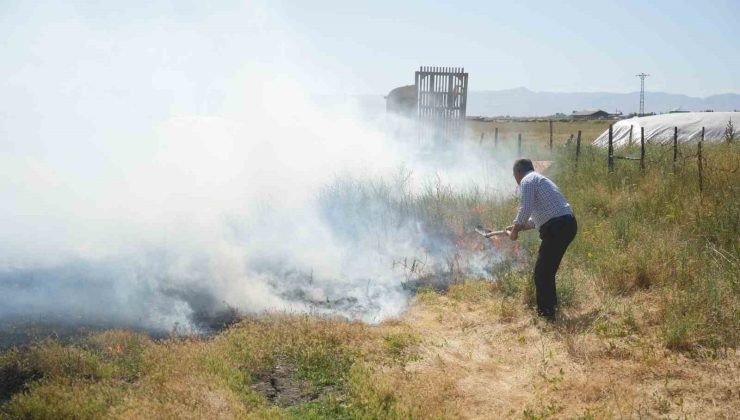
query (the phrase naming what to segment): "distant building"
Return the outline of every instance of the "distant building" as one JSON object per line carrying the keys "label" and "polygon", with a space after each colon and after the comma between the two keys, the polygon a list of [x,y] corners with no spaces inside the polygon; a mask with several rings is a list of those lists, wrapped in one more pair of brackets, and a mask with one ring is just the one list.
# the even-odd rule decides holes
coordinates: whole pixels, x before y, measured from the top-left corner
{"label": "distant building", "polygon": [[415,117],[417,113],[417,106],[418,98],[417,87],[414,85],[409,85],[396,88],[390,91],[386,98],[386,111],[389,113],[399,114],[408,118]]}
{"label": "distant building", "polygon": [[607,112],[602,110],[582,110],[580,111],[574,111],[571,115],[571,119],[582,120],[590,120],[605,119],[609,119],[615,116]]}

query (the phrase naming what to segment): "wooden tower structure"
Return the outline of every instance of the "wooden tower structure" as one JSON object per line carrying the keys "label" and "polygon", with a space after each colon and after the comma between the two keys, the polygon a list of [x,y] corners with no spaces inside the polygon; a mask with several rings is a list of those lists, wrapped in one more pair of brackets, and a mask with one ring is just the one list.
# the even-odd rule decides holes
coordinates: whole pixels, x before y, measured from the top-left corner
{"label": "wooden tower structure", "polygon": [[464,134],[466,113],[468,82],[468,75],[463,68],[449,67],[432,67],[422,66],[415,74],[415,83],[417,98],[417,111],[419,139],[424,142],[430,141],[435,145],[441,146],[462,140]]}

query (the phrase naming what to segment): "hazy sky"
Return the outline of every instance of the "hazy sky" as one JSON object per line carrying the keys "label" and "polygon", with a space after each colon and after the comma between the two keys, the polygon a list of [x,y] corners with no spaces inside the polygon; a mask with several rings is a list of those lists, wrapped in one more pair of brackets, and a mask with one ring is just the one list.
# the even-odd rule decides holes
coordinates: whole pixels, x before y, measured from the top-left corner
{"label": "hazy sky", "polygon": [[[316,93],[385,93],[393,87],[413,82],[413,71],[421,65],[464,66],[471,75],[471,90],[496,90],[522,86],[539,91],[599,91],[626,92],[640,89],[636,73],[648,72],[647,90],[703,96],[729,92],[740,93],[740,4],[737,0],[570,2],[536,1],[393,1],[287,0],[252,2],[224,1],[201,2],[176,0],[120,1],[19,2],[0,0],[0,76],[11,76],[57,62],[66,63],[59,71],[77,73],[77,66],[92,74],[123,57],[145,60],[125,74],[142,79],[156,79],[159,84],[175,83],[179,77],[192,86],[215,85],[239,72],[241,67],[268,62],[272,68],[282,66],[305,76],[304,86]],[[172,71],[165,75],[158,66],[154,75],[146,68],[153,60]],[[261,35],[251,44],[255,29]]]}

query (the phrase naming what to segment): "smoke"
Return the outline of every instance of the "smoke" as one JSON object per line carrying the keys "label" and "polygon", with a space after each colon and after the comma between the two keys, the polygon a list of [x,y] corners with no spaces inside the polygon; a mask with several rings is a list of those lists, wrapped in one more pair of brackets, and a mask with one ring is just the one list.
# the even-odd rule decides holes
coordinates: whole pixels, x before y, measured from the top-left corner
{"label": "smoke", "polygon": [[[448,232],[429,230],[412,201],[432,188],[496,197],[511,189],[507,166],[458,149],[447,156],[421,154],[412,140],[390,138],[387,125],[404,122],[367,118],[349,100],[333,106],[317,105],[308,92],[331,84],[321,80],[321,57],[305,62],[296,35],[285,28],[273,11],[257,5],[237,5],[222,13],[189,9],[176,17],[161,18],[153,12],[93,10],[86,3],[63,8],[49,4],[22,5],[4,11],[0,24],[8,49],[0,76],[0,167],[5,168],[0,184],[0,320],[91,322],[169,330],[180,324],[196,330],[206,328],[197,322],[232,309],[247,313],[274,310],[337,314],[373,323],[400,314],[407,306],[409,281],[424,274],[449,272],[449,259],[455,245]],[[456,263],[468,274],[489,279],[497,254],[469,253]]]}

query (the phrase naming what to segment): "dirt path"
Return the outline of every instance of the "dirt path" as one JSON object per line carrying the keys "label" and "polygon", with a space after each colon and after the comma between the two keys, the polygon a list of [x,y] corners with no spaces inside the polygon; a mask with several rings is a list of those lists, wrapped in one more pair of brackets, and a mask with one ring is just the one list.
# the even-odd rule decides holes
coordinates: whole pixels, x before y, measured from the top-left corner
{"label": "dirt path", "polygon": [[421,377],[448,376],[455,384],[450,403],[462,418],[485,419],[504,417],[525,418],[624,418],[655,417],[730,418],[740,411],[740,390],[737,378],[740,371],[740,359],[735,353],[716,360],[687,358],[682,355],[662,350],[659,345],[642,341],[635,337],[605,338],[590,330],[578,331],[578,314],[554,326],[536,321],[527,313],[516,314],[505,320],[506,306],[495,300],[470,304],[456,302],[442,295],[434,304],[415,304],[401,321],[424,339],[419,348],[420,360],[407,364],[406,370]]}

